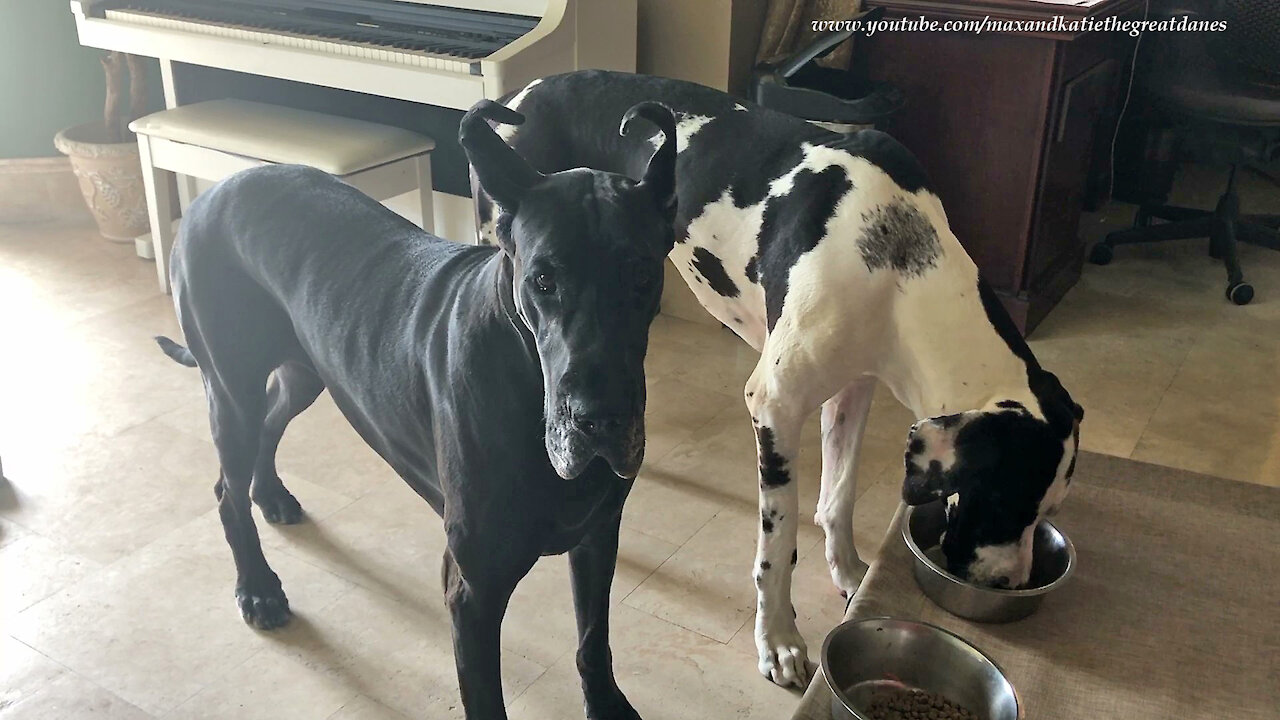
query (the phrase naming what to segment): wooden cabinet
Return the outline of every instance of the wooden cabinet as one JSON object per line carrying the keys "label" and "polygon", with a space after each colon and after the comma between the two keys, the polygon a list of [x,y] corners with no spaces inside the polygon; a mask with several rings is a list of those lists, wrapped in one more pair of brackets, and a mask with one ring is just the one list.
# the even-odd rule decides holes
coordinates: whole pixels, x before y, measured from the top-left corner
{"label": "wooden cabinet", "polygon": [[[857,62],[870,77],[893,82],[905,91],[908,102],[891,131],[920,158],[945,206],[951,227],[1025,333],[1032,329],[1079,278],[1085,251],[1078,234],[1080,215],[1093,166],[1107,159],[1116,116],[1123,97],[1134,39],[1124,32],[970,32],[885,32],[858,39]],[[887,7],[886,17],[939,20],[1050,20],[1060,14],[1067,21],[1088,17],[1096,21],[1109,16],[1140,18],[1142,0],[1105,0],[1089,9],[1023,0],[871,0],[867,5]]]}

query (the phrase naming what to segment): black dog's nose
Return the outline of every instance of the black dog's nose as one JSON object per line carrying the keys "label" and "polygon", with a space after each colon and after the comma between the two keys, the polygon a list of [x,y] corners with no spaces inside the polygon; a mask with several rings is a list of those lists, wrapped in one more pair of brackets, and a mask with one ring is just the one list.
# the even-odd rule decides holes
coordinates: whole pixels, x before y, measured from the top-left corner
{"label": "black dog's nose", "polygon": [[623,415],[615,413],[591,412],[591,413],[574,414],[574,421],[579,430],[585,435],[592,437],[609,436],[615,434],[623,427]]}

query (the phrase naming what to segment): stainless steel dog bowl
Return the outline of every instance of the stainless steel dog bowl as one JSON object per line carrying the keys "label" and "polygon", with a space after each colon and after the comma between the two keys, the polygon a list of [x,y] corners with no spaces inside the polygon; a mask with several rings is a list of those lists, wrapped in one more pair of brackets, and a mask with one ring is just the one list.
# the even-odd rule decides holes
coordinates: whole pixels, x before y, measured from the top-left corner
{"label": "stainless steel dog bowl", "polygon": [[1067,580],[1075,569],[1076,553],[1071,541],[1050,522],[1042,520],[1034,531],[1032,570],[1027,588],[1013,590],[993,588],[971,584],[949,573],[929,557],[930,551],[940,554],[937,548],[945,526],[945,503],[939,501],[908,508],[902,521],[902,535],[914,558],[914,576],[925,595],[942,608],[957,616],[980,622],[1009,622],[1027,617],[1038,608],[1047,594]]}
{"label": "stainless steel dog bowl", "polygon": [[845,622],[832,630],[823,644],[821,659],[823,673],[833,693],[832,714],[838,720],[873,720],[864,714],[866,707],[878,693],[893,688],[918,689],[937,694],[969,710],[983,720],[1021,720],[1024,716],[1015,690],[1002,671],[990,658],[960,637],[930,624],[890,618],[872,618]]}

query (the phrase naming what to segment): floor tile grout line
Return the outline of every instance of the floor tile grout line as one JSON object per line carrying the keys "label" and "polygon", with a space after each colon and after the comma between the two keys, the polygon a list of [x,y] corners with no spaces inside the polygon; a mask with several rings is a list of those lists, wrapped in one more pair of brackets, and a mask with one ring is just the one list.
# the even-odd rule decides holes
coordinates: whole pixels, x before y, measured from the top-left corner
{"label": "floor tile grout line", "polygon": [[73,674],[80,675],[70,667],[53,658],[29,643],[11,633],[5,633],[10,639],[21,644],[64,670]]}
{"label": "floor tile grout line", "polygon": [[149,711],[111,690],[89,677],[79,672],[50,656],[34,646],[11,633],[6,633],[7,637],[13,641],[18,643],[55,665],[64,672],[81,680],[134,708],[145,715],[152,718],[160,718],[157,714]]}
{"label": "floor tile grout line", "polygon": [[[688,544],[688,542],[710,524],[726,507],[722,506],[710,517],[706,520],[683,542],[676,546],[674,550],[660,563],[651,571],[647,574],[645,578],[623,597],[619,599],[619,603],[624,603],[628,599],[646,582],[652,577],[683,548]],[[628,604],[628,608],[639,609],[632,606]]]}
{"label": "floor tile grout line", "polygon": [[154,714],[156,718],[165,718],[170,716],[188,702],[202,693],[224,677],[243,666],[270,648],[260,647],[250,654],[241,662],[234,665],[215,675],[205,683],[201,684],[198,689],[158,715]]}
{"label": "floor tile grout line", "polygon": [[[522,689],[508,700],[504,702],[504,707],[509,708],[520,698],[526,694],[535,684],[549,673],[552,667],[562,659],[567,654],[573,650],[567,650],[542,669],[542,671]],[[524,658],[532,663],[534,661]]]}
{"label": "floor tile grout line", "polygon": [[1188,346],[1178,363],[1168,382],[1153,405],[1151,412],[1145,420],[1133,447],[1125,458],[1133,459],[1144,438],[1166,397],[1185,366],[1191,354],[1203,340],[1203,336],[1197,335]]}
{"label": "floor tile grout line", "polygon": [[[218,508],[215,502],[212,507],[202,510],[196,515],[112,560],[105,563],[79,556],[98,565],[83,577],[56,590],[48,595],[16,612],[14,616],[30,610],[35,606],[88,581],[137,555],[201,519]],[[291,557],[348,583],[359,586],[359,584],[294,554],[283,548],[277,548]],[[56,540],[24,527],[23,529],[57,544]],[[353,499],[340,509],[344,509],[357,501]],[[68,554],[78,554],[69,551]],[[12,522],[6,516],[6,520]]]}
{"label": "floor tile grout line", "polygon": [[[709,418],[706,421],[687,431],[682,439],[656,458],[645,458],[645,462],[660,462],[670,456],[677,450],[690,442],[691,436],[705,428],[710,426],[713,421],[718,417],[719,413]],[[641,471],[643,473],[643,466]]]}
{"label": "floor tile grout line", "polygon": [[[677,545],[671,543],[667,543],[673,545],[673,549],[628,592],[617,600],[619,604],[623,603],[652,577],[657,573],[659,569],[667,563],[680,549],[684,547],[684,543]],[[633,531],[659,541],[666,542],[637,530],[631,529]],[[711,516],[694,534],[698,532],[715,517]]]}
{"label": "floor tile grout line", "polygon": [[673,620],[656,615],[651,611],[628,604],[624,602],[630,610],[642,613],[649,616],[658,621],[681,629],[695,634],[707,640],[726,647],[730,642],[720,640],[705,633],[697,629],[689,627]]}
{"label": "floor tile grout line", "polygon": [[[327,574],[344,583],[348,586],[331,601],[317,610],[316,614],[321,614],[344,599],[350,594],[357,591],[362,591],[374,594],[383,599],[405,607],[418,614],[418,609],[403,598],[394,595],[381,588],[370,586],[336,572],[313,561],[307,557],[293,552],[287,547],[272,547],[279,550],[293,559],[316,570]],[[543,668],[544,673],[550,666],[508,647],[501,647],[503,651],[519,657],[528,662]],[[560,659],[561,655],[556,657],[552,664]]]}

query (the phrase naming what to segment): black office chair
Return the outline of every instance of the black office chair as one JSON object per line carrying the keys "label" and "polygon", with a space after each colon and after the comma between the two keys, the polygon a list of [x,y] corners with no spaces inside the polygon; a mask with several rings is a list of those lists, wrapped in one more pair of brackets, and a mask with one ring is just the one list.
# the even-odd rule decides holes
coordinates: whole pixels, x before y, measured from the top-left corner
{"label": "black office chair", "polygon": [[1213,212],[1144,202],[1137,211],[1132,229],[1113,232],[1091,249],[1090,261],[1101,266],[1111,262],[1115,245],[1206,237],[1210,238],[1209,255],[1223,260],[1228,273],[1227,298],[1241,306],[1253,299],[1253,287],[1244,281],[1237,253],[1238,241],[1280,250],[1280,215],[1241,215],[1235,180],[1240,167],[1280,158],[1280,0],[1209,0],[1198,14],[1195,8],[1170,8],[1173,18],[1188,14],[1200,20],[1220,19],[1227,22],[1226,31],[1205,33],[1177,32],[1148,35],[1144,40],[1149,44],[1135,78],[1135,100],[1149,102],[1175,135],[1179,156],[1201,162],[1228,163],[1231,167],[1227,187]]}

